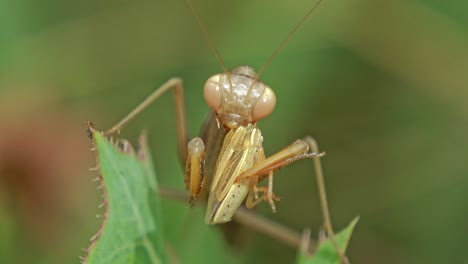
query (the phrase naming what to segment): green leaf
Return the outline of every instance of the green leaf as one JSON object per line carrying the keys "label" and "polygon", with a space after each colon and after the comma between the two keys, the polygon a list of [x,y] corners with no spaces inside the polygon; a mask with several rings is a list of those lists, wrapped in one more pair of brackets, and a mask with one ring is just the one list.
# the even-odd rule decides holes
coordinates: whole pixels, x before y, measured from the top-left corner
{"label": "green leaf", "polygon": [[[314,255],[310,256],[301,250],[299,252],[297,264],[340,264],[340,259],[333,244],[330,240],[327,240],[321,243],[320,243]],[[337,245],[345,252],[352,233],[354,228],[357,223],[359,218],[357,216],[347,227],[336,235]]]}
{"label": "green leaf", "polygon": [[114,146],[98,132],[92,131],[95,146],[100,178],[102,182],[105,211],[100,229],[85,252],[84,263],[114,264],[123,263],[166,263],[167,259],[165,253],[163,239],[163,231],[161,221],[161,206],[157,192],[158,188],[150,154],[147,150],[145,135],[140,138],[140,149],[136,154],[128,142],[122,140],[118,146]]}

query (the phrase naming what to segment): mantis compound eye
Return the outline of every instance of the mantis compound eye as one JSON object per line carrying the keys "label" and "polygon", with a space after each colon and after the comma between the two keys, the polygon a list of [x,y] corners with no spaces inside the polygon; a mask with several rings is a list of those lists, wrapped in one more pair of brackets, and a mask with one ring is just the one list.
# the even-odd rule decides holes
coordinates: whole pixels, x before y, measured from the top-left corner
{"label": "mantis compound eye", "polygon": [[253,109],[251,114],[252,118],[253,121],[257,121],[266,117],[272,113],[275,107],[276,103],[276,97],[273,91],[270,87],[266,87],[263,93],[258,100],[255,105]]}
{"label": "mantis compound eye", "polygon": [[220,77],[220,75],[214,75],[208,79],[204,86],[204,97],[207,104],[217,113],[220,109],[222,104],[222,93],[221,88],[219,83]]}

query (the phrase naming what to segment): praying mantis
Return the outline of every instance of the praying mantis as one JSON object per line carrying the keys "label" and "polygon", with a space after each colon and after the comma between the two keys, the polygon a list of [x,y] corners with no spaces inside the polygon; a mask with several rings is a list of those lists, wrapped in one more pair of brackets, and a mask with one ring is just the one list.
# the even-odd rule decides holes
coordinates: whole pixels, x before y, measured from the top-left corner
{"label": "praying mantis", "polygon": [[[206,82],[203,89],[204,99],[212,111],[204,125],[200,136],[190,140],[187,131],[183,81],[179,78],[172,78],[158,88],[133,110],[119,122],[106,131],[104,135],[117,133],[134,118],[166,92],[173,91],[175,100],[178,151],[180,160],[185,168],[185,184],[191,205],[195,205],[200,198],[207,195],[207,205],[205,217],[206,224],[222,224],[230,221],[245,199],[247,208],[251,208],[266,200],[274,213],[276,209],[275,202],[279,200],[273,191],[274,172],[293,162],[304,159],[312,159],[314,163],[325,232],[334,244],[343,264],[349,261],[337,245],[330,218],[320,158],[325,154],[319,151],[316,141],[311,137],[299,139],[272,155],[267,157],[264,152],[262,131],[257,127],[257,122],[270,115],[275,108],[276,97],[272,88],[260,80],[260,76],[276,55],[286,44],[319,5],[321,0],[317,1],[297,25],[293,29],[258,72],[248,66],[240,66],[228,71],[215,46],[210,39],[201,21],[189,0],[185,0],[213,52],[223,69],[222,73],[211,76]],[[258,185],[266,180],[266,186]]]}

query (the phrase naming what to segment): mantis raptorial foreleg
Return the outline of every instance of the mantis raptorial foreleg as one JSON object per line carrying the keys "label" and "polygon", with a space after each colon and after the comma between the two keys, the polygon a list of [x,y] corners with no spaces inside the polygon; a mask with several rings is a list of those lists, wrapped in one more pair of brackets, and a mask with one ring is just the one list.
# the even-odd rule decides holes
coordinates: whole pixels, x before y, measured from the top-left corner
{"label": "mantis raptorial foreleg", "polygon": [[199,195],[205,183],[205,147],[204,143],[201,138],[197,137],[188,142],[188,153],[187,160],[185,168],[185,185],[187,190],[189,194],[189,201],[192,206],[194,206]]}

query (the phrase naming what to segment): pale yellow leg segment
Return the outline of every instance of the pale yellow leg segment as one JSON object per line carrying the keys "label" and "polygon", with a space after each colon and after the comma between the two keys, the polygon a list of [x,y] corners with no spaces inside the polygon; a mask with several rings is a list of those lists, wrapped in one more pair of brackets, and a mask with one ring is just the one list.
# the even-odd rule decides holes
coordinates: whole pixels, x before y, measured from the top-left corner
{"label": "pale yellow leg segment", "polygon": [[186,124],[186,117],[184,101],[182,80],[178,78],[172,78],[158,88],[141,103],[132,111],[119,122],[111,128],[104,133],[104,135],[107,135],[115,133],[119,133],[121,129],[145,109],[149,106],[168,90],[173,89],[174,93],[176,113],[177,136],[179,157],[181,164],[185,162],[187,155],[187,146],[188,138]]}
{"label": "pale yellow leg segment", "polygon": [[189,194],[189,201],[192,206],[194,206],[201,191],[204,185],[205,181],[205,170],[204,166],[205,162],[204,153],[205,155],[205,146],[202,140],[198,137],[191,140],[188,144],[188,153],[187,160],[185,168],[185,186]]}
{"label": "pale yellow leg segment", "polygon": [[298,160],[307,158],[320,157],[324,155],[324,153],[313,152],[309,152],[309,145],[306,141],[302,140],[297,140],[292,144],[288,146],[282,150],[256,164],[252,167],[244,172],[238,177],[236,179],[236,183],[253,177],[260,177],[257,182],[261,181],[266,177],[261,177],[277,170],[293,162]]}

